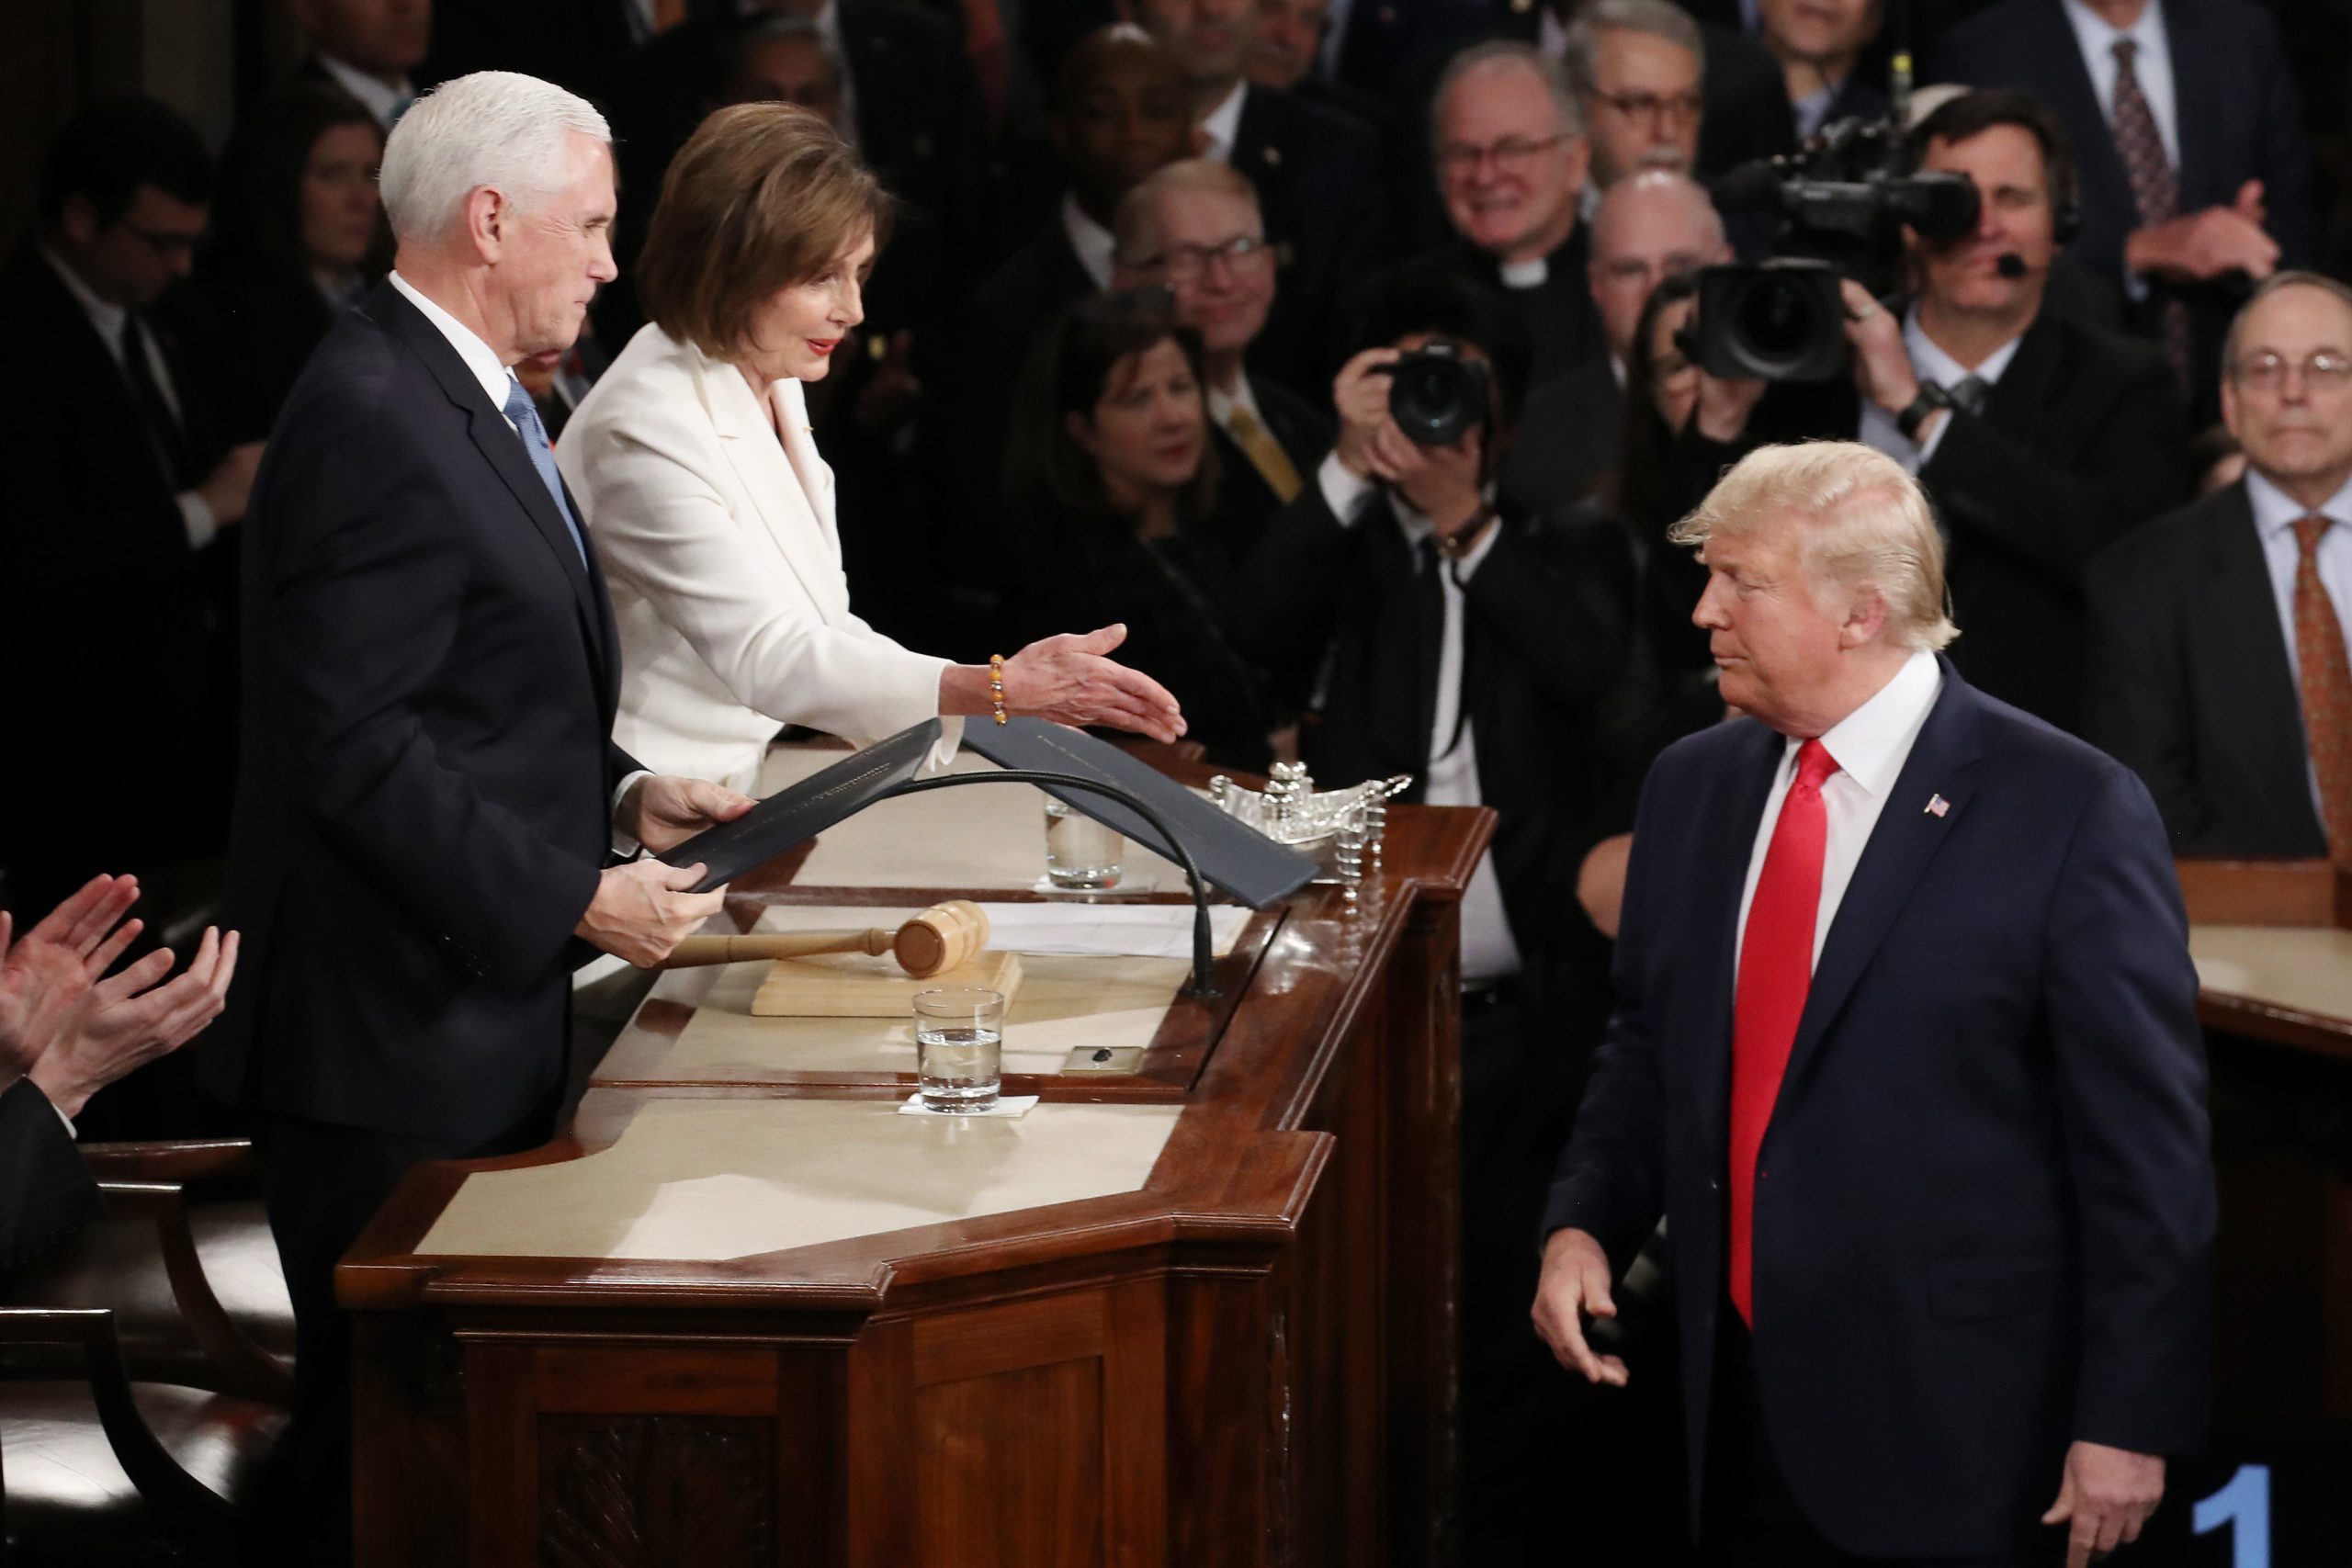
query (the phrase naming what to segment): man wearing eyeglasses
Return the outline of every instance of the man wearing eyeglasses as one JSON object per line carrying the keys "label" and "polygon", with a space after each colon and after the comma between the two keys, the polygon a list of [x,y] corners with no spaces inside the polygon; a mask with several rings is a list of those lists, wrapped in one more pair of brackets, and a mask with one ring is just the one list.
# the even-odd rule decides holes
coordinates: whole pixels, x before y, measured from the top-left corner
{"label": "man wearing eyeglasses", "polygon": [[[122,99],[87,108],[62,131],[50,152],[37,228],[0,276],[0,326],[20,367],[0,408],[12,500],[0,567],[12,590],[5,644],[12,725],[74,779],[70,800],[0,799],[0,852],[17,908],[48,908],[100,871],[135,871],[160,893],[164,867],[217,859],[224,848],[234,739],[232,559],[224,541],[243,515],[262,446],[234,442],[247,433],[226,353],[185,281],[208,223],[212,170],[196,130],[154,100]],[[25,787],[28,769],[8,768],[0,795]]]}
{"label": "man wearing eyeglasses", "polygon": [[1263,328],[1277,299],[1276,269],[1254,188],[1238,172],[1204,158],[1168,164],[1143,181],[1120,202],[1114,226],[1116,240],[1114,288],[1155,286],[1169,289],[1179,319],[1200,333],[1204,345],[1208,413],[1221,457],[1217,504],[1208,525],[1237,561],[1247,558],[1277,512],[1296,496],[1334,438],[1333,424],[1298,392],[1244,364],[1247,351]]}
{"label": "man wearing eyeglasses", "polygon": [[[1732,445],[1827,435],[1860,440],[1898,460],[1926,486],[1949,544],[1949,586],[1966,632],[1951,657],[1976,687],[2072,732],[2079,728],[2084,660],[2083,569],[2099,548],[2179,502],[2186,428],[2179,390],[2160,351],[2048,306],[2044,292],[2074,200],[2075,173],[2063,131],[2052,112],[2020,92],[1980,89],[1941,105],[1912,132],[1908,151],[1919,168],[1968,175],[1982,200],[1975,230],[1946,244],[1906,236],[1915,295],[1881,303],[1851,279],[1845,283],[1851,384],[1778,387],[1749,417],[1702,402],[1679,462],[1697,491],[1738,452],[1710,445],[1712,420],[1740,430]],[[1754,400],[1761,383],[1724,383]]]}
{"label": "man wearing eyeglasses", "polygon": [[2346,651],[2352,614],[2352,288],[2312,272],[2285,272],[2267,279],[2235,317],[2223,345],[2222,412],[2247,459],[2245,477],[2131,536],[2094,561],[2088,579],[2092,655],[2086,705],[2087,737],[2135,769],[2148,784],[2180,855],[2328,857],[2352,864],[2352,676]]}
{"label": "man wearing eyeglasses", "polygon": [[1566,30],[1560,59],[1582,107],[1592,148],[1590,183],[1584,196],[1588,217],[1602,193],[1632,174],[1651,168],[1688,174],[1694,164],[1702,119],[1703,47],[1698,24],[1689,13],[1663,0],[1595,0],[1577,13]]}
{"label": "man wearing eyeglasses", "polygon": [[[1604,346],[1586,282],[1587,245],[1578,209],[1591,158],[1580,106],[1558,63],[1532,44],[1501,39],[1471,46],[1448,62],[1431,100],[1431,135],[1439,193],[1454,241],[1361,288],[1343,314],[1359,321],[1398,279],[1442,268],[1499,292],[1521,324],[1533,349],[1530,385],[1539,387],[1599,355]],[[1350,333],[1349,345],[1360,344],[1361,333]]]}

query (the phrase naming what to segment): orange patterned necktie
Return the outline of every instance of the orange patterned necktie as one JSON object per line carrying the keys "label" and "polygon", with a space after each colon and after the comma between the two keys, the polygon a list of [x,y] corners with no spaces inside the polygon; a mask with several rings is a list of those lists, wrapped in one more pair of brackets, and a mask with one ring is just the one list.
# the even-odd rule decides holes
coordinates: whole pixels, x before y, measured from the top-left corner
{"label": "orange patterned necktie", "polygon": [[[2123,163],[2141,224],[2156,224],[2178,214],[2179,192],[2177,175],[2169,163],[2153,111],[2138,81],[2135,69],[2136,40],[2123,37],[2112,45],[2117,68],[2111,134],[2120,160]],[[2177,375],[2187,379],[2191,373],[2191,336],[2186,307],[2178,299],[2167,299],[2161,307],[2167,351]]]}
{"label": "orange patterned necktie", "polygon": [[2299,519],[2293,525],[2299,549],[2293,595],[2293,614],[2301,712],[2309,753],[2319,784],[2323,821],[2333,859],[2352,865],[2352,669],[2338,613],[2319,576],[2317,550],[2332,519],[2315,514]]}

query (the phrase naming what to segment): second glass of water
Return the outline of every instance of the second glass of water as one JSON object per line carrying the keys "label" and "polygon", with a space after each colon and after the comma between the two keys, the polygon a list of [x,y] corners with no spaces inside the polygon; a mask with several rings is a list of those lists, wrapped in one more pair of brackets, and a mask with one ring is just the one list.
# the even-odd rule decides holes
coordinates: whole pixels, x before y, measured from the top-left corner
{"label": "second glass of water", "polygon": [[1124,837],[1118,832],[1049,795],[1045,801],[1046,861],[1047,881],[1055,887],[1077,890],[1097,890],[1115,887],[1120,878]]}
{"label": "second glass of water", "polygon": [[916,992],[912,1003],[918,1054],[920,1094],[925,1109],[951,1112],[981,1111],[996,1106],[1001,1089],[1004,996],[990,988],[963,987],[933,988]]}

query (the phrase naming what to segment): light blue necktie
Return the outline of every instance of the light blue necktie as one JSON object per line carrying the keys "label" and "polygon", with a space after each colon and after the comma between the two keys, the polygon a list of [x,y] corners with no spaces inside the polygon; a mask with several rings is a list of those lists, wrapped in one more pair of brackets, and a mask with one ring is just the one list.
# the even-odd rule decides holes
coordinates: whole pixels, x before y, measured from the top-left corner
{"label": "light blue necktie", "polygon": [[546,431],[530,393],[516,380],[511,380],[503,412],[514,426],[534,468],[564,520],[584,568],[587,558],[581,529],[566,500]]}

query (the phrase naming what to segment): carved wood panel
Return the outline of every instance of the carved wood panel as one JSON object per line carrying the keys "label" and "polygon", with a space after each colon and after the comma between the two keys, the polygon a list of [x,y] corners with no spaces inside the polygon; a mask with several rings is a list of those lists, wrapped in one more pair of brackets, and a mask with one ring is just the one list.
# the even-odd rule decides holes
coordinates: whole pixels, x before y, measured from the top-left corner
{"label": "carved wood panel", "polygon": [[772,1424],[764,1420],[660,1416],[545,1416],[538,1423],[540,1477],[539,1561],[550,1568],[755,1568],[775,1562]]}

